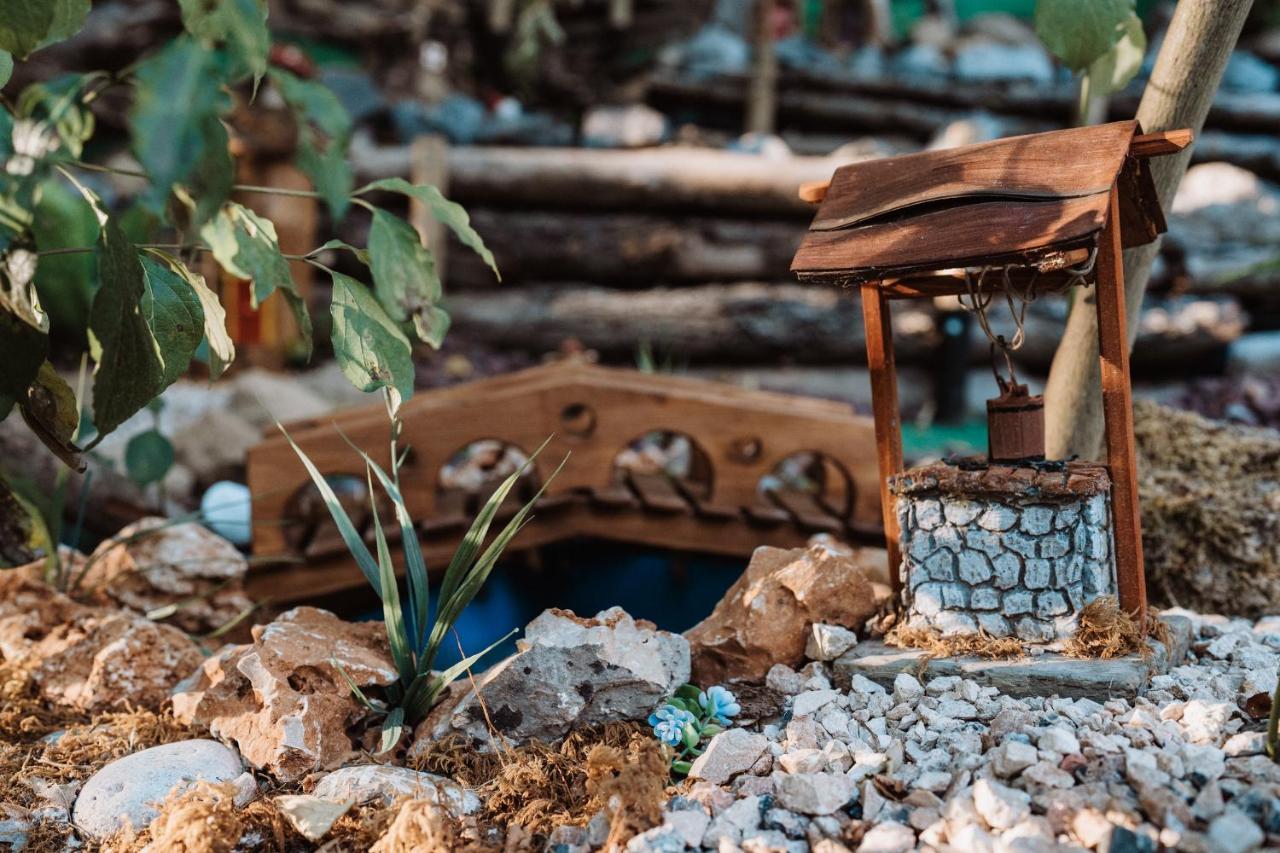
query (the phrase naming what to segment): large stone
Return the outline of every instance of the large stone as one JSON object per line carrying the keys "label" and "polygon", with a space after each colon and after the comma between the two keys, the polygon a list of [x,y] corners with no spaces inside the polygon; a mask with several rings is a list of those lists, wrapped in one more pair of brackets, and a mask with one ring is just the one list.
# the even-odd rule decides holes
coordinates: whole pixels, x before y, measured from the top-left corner
{"label": "large stone", "polygon": [[43,698],[51,703],[91,713],[128,707],[159,709],[174,685],[204,660],[199,649],[186,634],[171,626],[158,624],[132,612],[81,605],[17,569],[0,574],[0,652],[6,661],[31,665],[31,676]]}
{"label": "large stone", "polygon": [[376,802],[387,806],[403,798],[428,801],[445,807],[453,816],[458,817],[478,811],[482,804],[477,795],[445,777],[398,766],[368,764],[344,767],[327,774],[319,780],[312,792],[312,796],[335,803],[348,802],[359,804]]}
{"label": "large stone", "polygon": [[1030,796],[1024,792],[987,779],[979,779],[974,786],[973,792],[974,804],[978,812],[992,829],[1009,829],[1030,815]]}
{"label": "large stone", "polygon": [[324,610],[301,606],[287,612],[270,624],[253,627],[253,643],[224,647],[173,692],[174,716],[183,723],[207,727],[214,736],[235,744],[250,763],[289,782],[313,771],[338,767],[353,757],[359,744],[353,741],[351,730],[365,712],[350,690],[347,678],[363,689],[392,683],[398,678],[388,653],[384,626],[377,622],[349,623]]}
{"label": "large stone", "polygon": [[213,740],[189,740],[160,745],[115,760],[100,769],[85,782],[74,805],[74,823],[78,829],[95,838],[104,838],[128,823],[136,832],[144,829],[158,814],[157,805],[176,789],[185,790],[202,781],[215,783],[236,780],[243,772],[242,761],[235,751]]}
{"label": "large stone", "polygon": [[787,550],[768,547],[757,548],[744,574],[737,580],[707,618],[685,633],[692,647],[694,680],[703,685],[740,678],[760,681],[775,662],[797,667],[803,660],[806,634],[810,625],[823,622],[856,630],[878,610],[880,600],[868,575],[883,574],[884,550],[860,549],[850,553],[837,553],[820,544],[804,549]]}
{"label": "large stone", "polygon": [[180,604],[165,620],[190,633],[206,633],[225,624],[250,607],[251,603],[243,590],[247,562],[234,545],[201,525],[191,522],[173,525],[164,518],[149,517],[125,528],[112,540],[105,541],[93,554],[83,584],[87,588],[99,590],[114,603],[141,614],[148,614],[169,606]]}
{"label": "large stone", "polygon": [[810,815],[829,815],[841,808],[855,797],[857,784],[852,777],[842,774],[815,772],[812,773],[775,774],[776,799],[779,805],[792,811]]}
{"label": "large stone", "polygon": [[524,638],[518,642],[518,653],[489,669],[476,683],[476,689],[466,684],[452,703],[443,701],[419,728],[416,737],[421,744],[451,733],[463,734],[486,748],[492,741],[491,726],[512,742],[559,739],[576,727],[614,721],[643,719],[665,698],[690,679],[690,644],[680,635],[658,630],[651,622],[636,620],[616,606],[587,619],[557,608],[545,611],[527,625]]}
{"label": "large stone", "polygon": [[695,760],[688,774],[690,779],[702,779],[715,784],[724,784],[737,775],[750,769],[769,746],[768,737],[740,728],[731,728],[714,736],[707,745],[702,755]]}
{"label": "large stone", "polygon": [[806,640],[805,656],[811,660],[824,661],[834,660],[858,643],[856,633],[844,627],[815,622]]}

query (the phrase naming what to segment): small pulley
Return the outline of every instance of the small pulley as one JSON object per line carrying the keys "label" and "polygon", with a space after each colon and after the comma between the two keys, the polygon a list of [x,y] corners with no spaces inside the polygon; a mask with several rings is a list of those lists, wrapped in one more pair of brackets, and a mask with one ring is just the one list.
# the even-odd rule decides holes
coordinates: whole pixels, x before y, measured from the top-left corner
{"label": "small pulley", "polygon": [[[1044,403],[1042,395],[1029,396],[1026,385],[1018,383],[1008,345],[1002,336],[996,336],[991,347],[993,373],[1001,392],[998,397],[987,400],[988,427],[988,458],[991,463],[1018,463],[1045,460],[1045,436]],[[1008,373],[1008,380],[1001,376],[996,352],[1003,353]]]}

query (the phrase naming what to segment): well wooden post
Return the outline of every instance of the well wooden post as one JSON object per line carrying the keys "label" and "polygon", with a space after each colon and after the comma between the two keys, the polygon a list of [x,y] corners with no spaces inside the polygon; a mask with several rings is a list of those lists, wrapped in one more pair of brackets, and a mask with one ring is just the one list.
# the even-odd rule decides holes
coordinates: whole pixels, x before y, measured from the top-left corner
{"label": "well wooden post", "polygon": [[1128,356],[1128,345],[1118,188],[1112,187],[1107,223],[1100,237],[1096,265],[1096,308],[1098,320],[1102,392],[1108,465],[1112,483],[1112,506],[1117,582],[1120,605],[1144,623],[1147,607],[1136,472],[1136,462]]}
{"label": "well wooden post", "polygon": [[896,381],[896,372],[889,303],[877,281],[862,285],[862,305],[871,387],[880,478],[881,504],[888,556],[890,582],[895,597],[901,592],[901,557],[899,549],[899,531],[895,502],[888,485],[889,478],[903,471],[900,417]]}

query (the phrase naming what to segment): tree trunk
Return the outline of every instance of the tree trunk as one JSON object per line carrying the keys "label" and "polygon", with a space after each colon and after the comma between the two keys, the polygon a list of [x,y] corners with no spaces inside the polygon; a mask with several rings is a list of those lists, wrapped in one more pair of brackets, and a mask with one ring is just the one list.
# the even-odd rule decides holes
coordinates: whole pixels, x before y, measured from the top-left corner
{"label": "tree trunk", "polygon": [[[1190,127],[1198,134],[1204,124],[1223,73],[1253,0],[1180,0],[1136,115],[1146,132]],[[1075,301],[1046,385],[1046,452],[1051,459],[1074,455],[1097,459],[1103,435],[1098,336],[1094,289],[1090,289]],[[1159,240],[1124,253],[1124,275],[1130,344],[1135,339],[1142,300],[1159,247]],[[1191,157],[1190,151],[1151,160],[1152,176],[1164,210],[1168,212]]]}
{"label": "tree trunk", "polygon": [[778,69],[774,40],[773,15],[775,5],[774,0],[755,0],[755,10],[754,55],[745,131],[749,133],[773,133],[775,125]]}

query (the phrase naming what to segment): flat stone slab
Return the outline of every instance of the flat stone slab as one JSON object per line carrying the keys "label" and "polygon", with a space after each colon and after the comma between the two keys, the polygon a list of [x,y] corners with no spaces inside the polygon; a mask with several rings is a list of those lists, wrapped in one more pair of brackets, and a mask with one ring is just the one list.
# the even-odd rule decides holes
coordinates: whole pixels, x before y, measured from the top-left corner
{"label": "flat stone slab", "polygon": [[1111,698],[1133,699],[1144,693],[1152,675],[1165,673],[1185,660],[1192,633],[1191,620],[1180,616],[1163,616],[1171,634],[1171,649],[1152,640],[1152,656],[1145,660],[1139,655],[1107,660],[1069,658],[1059,653],[1049,653],[1010,660],[993,660],[977,657],[927,658],[923,650],[890,647],[879,641],[864,641],[832,663],[837,685],[846,690],[854,674],[859,674],[890,689],[898,673],[907,672],[924,680],[942,676],[959,676],[995,686],[1004,694],[1019,698],[1056,695],[1069,698],[1088,698],[1101,701]]}

